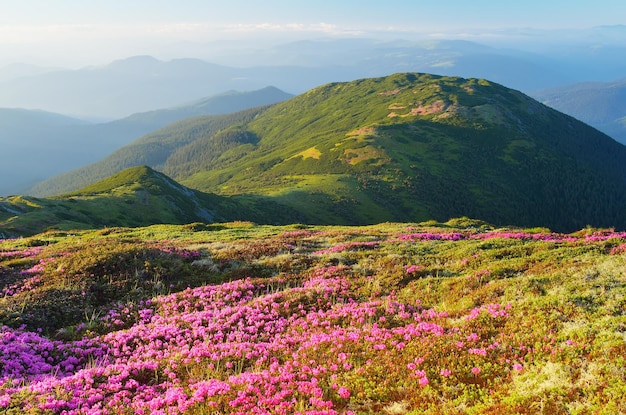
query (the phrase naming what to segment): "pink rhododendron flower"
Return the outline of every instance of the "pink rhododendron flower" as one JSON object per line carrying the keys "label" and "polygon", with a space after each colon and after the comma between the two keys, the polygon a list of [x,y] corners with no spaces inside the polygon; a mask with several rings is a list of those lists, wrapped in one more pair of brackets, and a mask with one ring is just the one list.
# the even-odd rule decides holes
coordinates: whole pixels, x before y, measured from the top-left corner
{"label": "pink rhododendron flower", "polygon": [[350,392],[347,388],[343,387],[339,387],[339,388],[337,391],[338,394],[341,398],[346,399],[350,397]]}

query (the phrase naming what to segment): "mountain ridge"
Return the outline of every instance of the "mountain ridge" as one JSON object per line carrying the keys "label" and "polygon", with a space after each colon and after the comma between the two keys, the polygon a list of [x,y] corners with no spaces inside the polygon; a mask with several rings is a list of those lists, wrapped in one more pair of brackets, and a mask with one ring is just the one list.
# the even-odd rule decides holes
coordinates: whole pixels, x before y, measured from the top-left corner
{"label": "mountain ridge", "polygon": [[[122,119],[104,123],[90,123],[63,115],[36,110],[16,109],[0,109],[0,129],[2,130],[3,150],[0,154],[0,176],[9,179],[0,182],[0,195],[17,194],[43,195],[29,190],[38,183],[60,174],[99,160],[117,149],[146,134],[181,119],[204,114],[222,114],[238,111],[260,105],[265,105],[287,99],[293,96],[274,87],[266,87],[256,91],[229,91],[194,102],[145,113],[138,113]],[[61,189],[58,193],[62,193],[66,189]]]}
{"label": "mountain ridge", "polygon": [[136,226],[140,224],[173,223],[184,224],[198,221],[211,222],[222,219],[212,207],[215,201],[211,196],[190,190],[176,183],[166,176],[146,166],[138,166],[113,175],[106,180],[69,194],[60,195],[52,198],[14,197],[0,197],[0,229],[5,236],[28,235],[52,229],[67,230],[96,228],[114,226]]}
{"label": "mountain ridge", "polygon": [[[279,104],[221,118],[196,118],[197,124],[177,124],[149,135],[125,150],[125,158],[141,157],[164,146],[170,146],[149,164],[187,187],[227,197],[244,197],[278,203],[285,209],[297,212],[309,223],[365,224],[392,221],[447,220],[452,217],[467,216],[502,225],[543,226],[562,231],[582,228],[587,225],[624,228],[623,208],[626,204],[626,147],[575,119],[550,108],[517,91],[483,79],[452,77],[415,73],[400,73],[391,76],[325,84]],[[259,218],[265,223],[281,222],[279,212],[261,211]]]}
{"label": "mountain ridge", "polygon": [[0,239],[28,236],[47,231],[147,226],[157,224],[177,224],[210,223],[230,221],[267,221],[267,212],[280,212],[280,218],[273,216],[274,221],[281,224],[298,223],[305,217],[300,213],[266,198],[252,198],[245,196],[226,197],[187,188],[164,174],[143,164],[125,169],[93,184],[72,192],[45,198],[25,196],[12,196],[0,197]]}
{"label": "mountain ridge", "polygon": [[623,121],[626,116],[626,78],[610,82],[586,82],[556,87],[535,92],[533,96],[547,105],[572,116],[591,125],[622,143],[626,145],[626,126]]}

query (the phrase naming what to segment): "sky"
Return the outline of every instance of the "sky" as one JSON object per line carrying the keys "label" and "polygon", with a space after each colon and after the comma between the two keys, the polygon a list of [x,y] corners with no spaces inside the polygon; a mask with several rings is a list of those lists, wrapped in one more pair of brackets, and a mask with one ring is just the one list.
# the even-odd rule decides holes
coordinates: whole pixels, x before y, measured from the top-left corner
{"label": "sky", "polygon": [[379,0],[320,0],[303,2],[296,0],[76,0],[0,0],[0,65],[12,62],[74,66],[99,64],[136,54],[161,54],[163,58],[175,57],[177,46],[184,54],[183,44],[234,41],[246,41],[251,47],[262,42],[282,42],[316,36],[405,36],[490,37],[511,29],[582,29],[596,26],[626,24],[626,0],[447,0],[443,1],[401,0],[386,2]]}

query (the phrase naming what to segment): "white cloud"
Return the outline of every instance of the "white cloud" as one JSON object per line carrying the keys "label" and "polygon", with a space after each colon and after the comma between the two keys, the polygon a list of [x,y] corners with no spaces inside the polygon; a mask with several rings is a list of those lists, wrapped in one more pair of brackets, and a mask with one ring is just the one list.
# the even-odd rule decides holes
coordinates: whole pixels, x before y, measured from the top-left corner
{"label": "white cloud", "polygon": [[85,24],[29,25],[6,25],[0,26],[0,44],[30,44],[35,43],[48,44],[56,42],[67,42],[71,43],[89,40],[116,40],[123,39],[152,38],[160,40],[167,38],[172,41],[183,40],[197,41],[210,39],[215,41],[221,37],[236,35],[240,36],[284,34],[291,33],[315,33],[333,35],[362,35],[364,31],[326,23],[306,24],[296,22],[280,24],[266,22],[254,24],[236,24],[218,25],[207,23],[132,24]]}

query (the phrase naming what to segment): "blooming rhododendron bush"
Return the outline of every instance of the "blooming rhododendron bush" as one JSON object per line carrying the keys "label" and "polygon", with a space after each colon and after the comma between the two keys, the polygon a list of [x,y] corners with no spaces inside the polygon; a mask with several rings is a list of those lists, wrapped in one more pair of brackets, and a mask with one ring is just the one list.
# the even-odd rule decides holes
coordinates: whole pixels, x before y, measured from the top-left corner
{"label": "blooming rhododendron bush", "polygon": [[26,239],[0,240],[0,413],[61,414],[498,414],[613,414],[626,412],[626,234],[589,228],[567,236],[546,230],[494,229],[483,223],[463,219],[441,224],[386,224],[368,227],[259,226],[248,223],[173,226],[74,232],[50,232]]}

